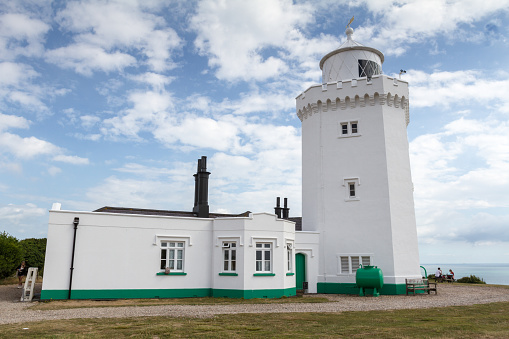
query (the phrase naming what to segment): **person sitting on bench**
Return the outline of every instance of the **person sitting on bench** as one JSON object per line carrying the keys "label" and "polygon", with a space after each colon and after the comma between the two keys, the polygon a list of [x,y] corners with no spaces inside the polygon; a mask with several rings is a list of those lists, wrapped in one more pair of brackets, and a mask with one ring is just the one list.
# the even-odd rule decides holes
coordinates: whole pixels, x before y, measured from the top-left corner
{"label": "person sitting on bench", "polygon": [[442,281],[443,280],[442,271],[440,268],[439,266],[435,274],[435,278],[437,282],[440,281]]}

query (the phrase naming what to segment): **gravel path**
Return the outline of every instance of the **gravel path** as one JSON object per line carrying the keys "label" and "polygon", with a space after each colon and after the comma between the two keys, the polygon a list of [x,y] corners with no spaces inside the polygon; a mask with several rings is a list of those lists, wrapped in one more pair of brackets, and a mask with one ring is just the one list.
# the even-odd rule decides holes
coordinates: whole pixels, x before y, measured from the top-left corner
{"label": "gravel path", "polygon": [[[351,295],[312,295],[327,297],[332,302],[322,303],[298,303],[264,304],[205,305],[165,305],[159,306],[95,308],[91,308],[56,310],[33,310],[29,308],[37,302],[28,303],[20,302],[21,290],[17,289],[15,285],[0,286],[0,324],[17,323],[24,323],[33,321],[81,318],[115,318],[149,316],[192,317],[209,317],[219,314],[248,313],[320,312],[336,312],[425,308],[479,304],[504,301],[509,302],[509,289],[491,286],[464,286],[444,284],[438,284],[438,294],[409,296],[401,295],[397,296],[363,297]],[[40,284],[37,284],[35,293],[40,292]]]}

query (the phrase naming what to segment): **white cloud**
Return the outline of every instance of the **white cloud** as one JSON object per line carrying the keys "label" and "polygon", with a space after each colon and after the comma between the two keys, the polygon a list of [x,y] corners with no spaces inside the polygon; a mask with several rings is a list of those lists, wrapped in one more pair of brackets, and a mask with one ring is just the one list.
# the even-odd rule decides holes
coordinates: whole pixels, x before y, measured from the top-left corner
{"label": "white cloud", "polygon": [[[269,78],[276,78],[290,70],[286,59],[292,54],[292,47],[311,45],[298,30],[313,21],[313,11],[311,6],[306,4],[294,4],[290,1],[284,0],[275,1],[265,0],[249,2],[227,1],[205,1],[198,4],[197,14],[191,19],[191,28],[197,32],[195,44],[201,54],[209,57],[209,66],[217,69],[216,74],[217,78],[232,81],[265,80]],[[304,57],[320,51],[306,49]],[[303,55],[292,55],[302,59]],[[280,51],[280,53],[270,51],[270,49]],[[264,54],[268,51],[269,55]]]}
{"label": "white cloud", "polygon": [[18,224],[23,222],[27,218],[44,216],[46,214],[46,210],[35,205],[31,203],[26,203],[28,204],[20,205],[11,204],[0,206],[0,220],[4,220],[13,223]]}
{"label": "white cloud", "polygon": [[14,134],[5,132],[0,135],[0,153],[10,153],[19,158],[26,159],[40,155],[44,155],[58,153],[60,152],[60,148],[46,141],[33,137],[26,137],[24,138]]}
{"label": "white cloud", "polygon": [[63,155],[64,149],[61,148],[47,141],[34,137],[22,137],[18,135],[7,132],[7,129],[14,128],[20,128],[27,129],[31,122],[28,120],[22,117],[11,115],[7,115],[0,113],[0,154],[10,154],[17,158],[25,160],[44,155],[54,155],[53,158],[54,161],[64,162],[72,164],[87,164],[89,163],[88,159],[75,156]]}
{"label": "white cloud", "polygon": [[404,78],[411,84],[410,88],[411,102],[412,107],[423,107],[442,106],[447,107],[454,104],[466,105],[475,102],[497,106],[499,111],[509,113],[509,80],[493,78],[478,71],[469,70],[465,70],[453,72],[441,71],[436,71],[432,73],[427,73],[417,70],[409,70]]}
{"label": "white cloud", "polygon": [[147,84],[151,86],[154,91],[161,92],[165,90],[165,86],[169,85],[174,79],[173,77],[165,76],[164,75],[151,72],[141,73],[143,74],[132,75],[128,77],[133,80],[138,82]]}
{"label": "white cloud", "polygon": [[89,163],[89,159],[87,158],[83,158],[76,156],[62,155],[58,155],[53,157],[54,162],[55,161],[67,163],[77,165],[88,165]]}
{"label": "white cloud", "polygon": [[25,109],[39,113],[46,113],[49,111],[46,105],[43,101],[58,96],[65,94],[66,90],[56,88],[51,86],[47,86],[36,83],[36,79],[40,78],[40,74],[34,70],[32,66],[20,63],[10,62],[0,62],[0,93],[0,104],[4,103],[6,107],[11,107],[16,105],[20,105]]}
{"label": "white cloud", "polygon": [[370,45],[383,49],[389,55],[402,55],[407,48],[409,44],[425,42],[438,35],[444,35],[452,40],[479,41],[486,38],[483,31],[474,32],[463,30],[462,25],[471,25],[481,22],[494,15],[509,11],[509,0],[496,1],[458,0],[441,0],[419,1],[414,0],[392,1],[376,1],[362,0],[350,5],[366,7],[376,18],[373,23],[356,29],[356,36],[359,41],[370,42]]}
{"label": "white cloud", "polygon": [[27,14],[21,13],[6,13],[0,15],[0,58],[6,60],[12,60],[20,55],[25,56],[38,56],[42,55],[44,48],[43,44],[45,35],[50,29],[49,25],[40,20],[31,18]]}
{"label": "white cloud", "polygon": [[10,62],[2,62],[0,65],[0,74],[2,74],[2,77],[0,77],[0,86],[5,87],[11,87],[18,88],[25,85],[35,78],[41,75],[30,66],[25,64]]}
{"label": "white cloud", "polygon": [[63,171],[59,168],[54,166],[50,166],[52,167],[48,168],[48,172],[51,176],[55,176]]}
{"label": "white cloud", "polygon": [[78,73],[89,76],[93,74],[93,71],[98,70],[105,72],[120,71],[129,66],[133,66],[136,62],[135,58],[128,54],[119,52],[108,53],[101,48],[96,46],[85,44],[74,44],[69,46],[64,47],[49,51],[46,53],[47,61],[54,63],[63,68],[73,69]]}
{"label": "white cloud", "polygon": [[169,115],[168,111],[173,111],[174,104],[172,94],[165,92],[160,92],[148,91],[146,92],[136,91],[129,94],[128,101],[132,104],[132,108],[122,111],[115,117],[104,120],[101,130],[103,134],[114,138],[121,136],[125,136],[137,140],[141,139],[138,135],[139,131],[152,130],[158,125],[165,121]]}
{"label": "white cloud", "polygon": [[84,115],[82,116],[80,116],[81,123],[84,128],[90,128],[94,126],[100,122],[101,120],[100,118],[96,116]]}
{"label": "white cloud", "polygon": [[509,182],[509,127],[508,122],[489,119],[470,119],[460,118],[448,124],[438,133],[421,135],[410,143],[410,152],[412,167],[412,173],[415,189],[415,203],[420,237],[422,242],[457,241],[475,241],[475,239],[486,241],[509,241],[508,235],[501,231],[501,225],[507,225],[508,216],[502,212],[509,207],[509,198],[506,193]]}
{"label": "white cloud", "polygon": [[0,113],[0,132],[1,132],[10,128],[18,128],[27,129],[29,126],[29,121],[23,117],[16,116],[12,115],[7,115]]}
{"label": "white cloud", "polygon": [[165,181],[157,180],[129,178],[124,179],[114,176],[110,176],[104,180],[101,184],[88,190],[86,194],[89,199],[99,205],[106,206],[130,207],[143,208],[177,209],[191,210],[193,203],[193,199],[194,189],[192,176],[190,176],[188,185],[176,181],[166,180]]}
{"label": "white cloud", "polygon": [[[73,68],[76,72],[86,75],[91,75],[93,71],[100,70],[105,72],[120,71],[129,66],[139,66],[138,62],[146,64],[150,69],[159,72],[174,68],[176,66],[171,58],[171,52],[181,48],[182,41],[174,30],[168,27],[164,18],[149,12],[151,6],[145,6],[136,2],[114,1],[105,2],[92,0],[81,2],[71,2],[57,14],[57,20],[63,29],[74,33],[74,43],[69,46],[58,48],[47,53],[47,60],[65,68]],[[141,53],[141,59],[137,61],[135,53]]]}

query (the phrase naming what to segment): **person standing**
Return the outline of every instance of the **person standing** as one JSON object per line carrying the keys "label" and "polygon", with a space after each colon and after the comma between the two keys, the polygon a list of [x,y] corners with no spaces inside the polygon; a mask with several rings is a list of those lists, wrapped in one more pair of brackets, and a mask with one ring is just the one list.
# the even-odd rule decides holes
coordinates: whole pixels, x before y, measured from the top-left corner
{"label": "person standing", "polygon": [[23,262],[18,266],[17,270],[17,274],[18,280],[19,281],[18,288],[22,288],[23,279],[24,278],[22,277],[27,275],[27,270],[26,266],[25,261],[21,261]]}

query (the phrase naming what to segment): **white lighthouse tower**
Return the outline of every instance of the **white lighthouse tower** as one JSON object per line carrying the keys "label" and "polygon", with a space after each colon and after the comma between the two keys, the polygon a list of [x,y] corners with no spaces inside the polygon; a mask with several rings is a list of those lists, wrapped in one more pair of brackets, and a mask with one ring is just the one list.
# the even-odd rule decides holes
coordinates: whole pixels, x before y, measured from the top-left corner
{"label": "white lighthouse tower", "polygon": [[353,29],[348,26],[346,30],[347,40],[340,47],[324,56],[320,62],[322,73],[322,84],[310,87],[296,98],[297,114],[302,123],[302,181],[303,209],[302,230],[320,232],[320,246],[317,291],[321,293],[357,293],[355,275],[359,264],[376,266],[382,270],[384,279],[383,294],[405,294],[405,278],[420,278],[420,273],[416,227],[407,135],[406,127],[409,121],[408,83],[382,74],[383,54],[376,49],[359,44],[352,39]]}

